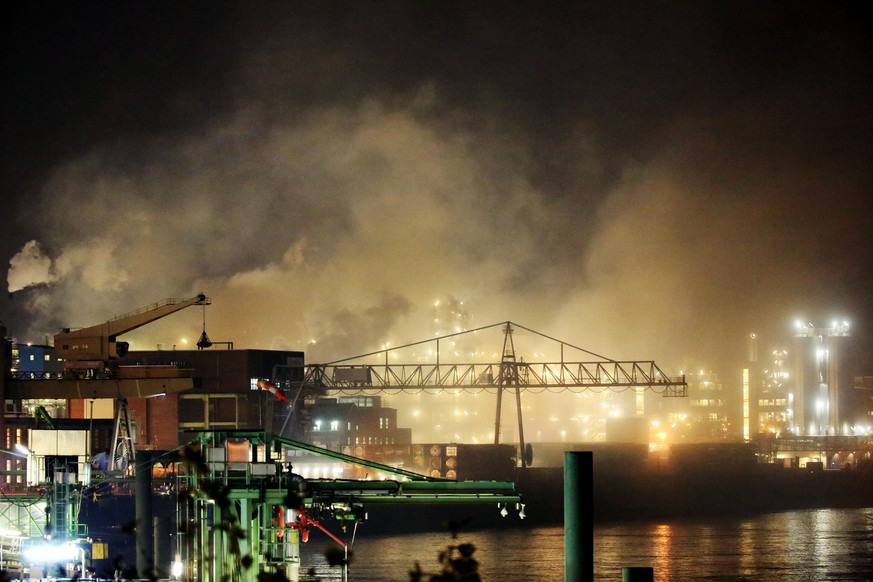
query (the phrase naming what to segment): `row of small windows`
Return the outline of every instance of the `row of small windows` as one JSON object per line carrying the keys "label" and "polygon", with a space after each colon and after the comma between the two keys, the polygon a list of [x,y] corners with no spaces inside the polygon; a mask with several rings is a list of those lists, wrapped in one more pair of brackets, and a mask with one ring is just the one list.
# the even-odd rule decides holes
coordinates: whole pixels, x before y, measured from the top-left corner
{"label": "row of small windows", "polygon": [[[333,420],[329,422],[329,428],[323,426],[323,421],[319,420],[314,420],[314,430],[319,431],[323,430],[338,431],[340,430],[340,420]],[[352,430],[352,426],[351,422],[346,422],[346,430],[350,431]],[[357,424],[355,428],[357,431]]]}
{"label": "row of small windows", "polygon": [[[341,421],[337,420],[331,420],[327,426],[322,420],[315,420],[313,427],[315,431],[329,430],[330,431],[341,431]],[[390,429],[390,419],[385,417],[379,417],[379,430],[385,430]],[[353,426],[351,422],[346,422],[344,430],[349,431],[356,430],[360,430],[360,428],[357,424]]]}
{"label": "row of small windows", "polygon": [[712,406],[721,406],[722,404],[721,400],[715,399],[695,399],[690,401],[691,406],[705,407]]}
{"label": "row of small windows", "polygon": [[338,400],[339,403],[344,404],[353,404],[361,408],[370,408],[374,406],[375,397],[369,396],[353,396],[351,397],[347,396],[345,397],[340,397]]}
{"label": "row of small windows", "polygon": [[787,413],[783,412],[771,412],[767,413],[761,413],[757,416],[760,423],[775,422],[788,422],[788,417]]}
{"label": "row of small windows", "polygon": [[[43,355],[43,359],[46,363],[51,361],[51,355],[47,353]],[[19,359],[20,355],[18,350],[13,350],[12,355],[13,359]],[[32,354],[28,354],[28,360],[32,362],[36,360],[36,354],[30,353]]]}
{"label": "row of small windows", "polygon": [[389,438],[375,437],[355,437],[353,444],[351,438],[349,438],[346,444],[352,444],[359,445],[359,444],[368,445],[366,444],[372,445],[395,444],[395,440],[393,437]]}
{"label": "row of small windows", "polygon": [[787,399],[782,398],[778,399],[762,399],[758,401],[759,406],[780,406],[784,407],[787,406]]}

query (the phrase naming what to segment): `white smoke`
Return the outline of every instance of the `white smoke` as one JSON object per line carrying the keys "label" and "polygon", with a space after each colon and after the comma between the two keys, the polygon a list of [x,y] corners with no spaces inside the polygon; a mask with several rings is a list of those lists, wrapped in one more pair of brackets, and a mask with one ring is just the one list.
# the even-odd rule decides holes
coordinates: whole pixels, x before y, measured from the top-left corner
{"label": "white smoke", "polygon": [[53,282],[56,278],[51,260],[37,240],[31,240],[15,255],[10,260],[10,266],[7,273],[7,286],[10,294],[23,289]]}
{"label": "white smoke", "polygon": [[[555,265],[542,259],[546,250],[539,234],[560,220],[512,162],[498,159],[506,145],[471,138],[462,128],[431,122],[416,109],[394,108],[370,101],[354,109],[324,109],[290,123],[269,122],[257,111],[246,111],[217,123],[204,135],[92,152],[55,170],[43,190],[46,247],[57,249],[53,262],[35,241],[17,256],[9,277],[17,291],[34,282],[51,284],[50,300],[34,306],[35,329],[47,333],[51,324],[87,325],[164,298],[205,292],[215,300],[210,312],[211,336],[230,339],[240,347],[316,347],[325,357],[338,357],[385,342],[414,338],[428,327],[432,299],[447,294],[463,296],[477,306],[481,322],[501,321]],[[178,337],[142,340],[142,345],[177,343]],[[70,222],[70,208],[74,208],[78,220]]]}
{"label": "white smoke", "polygon": [[[334,359],[421,339],[431,332],[432,301],[449,296],[465,301],[473,328],[509,319],[614,358],[682,358],[696,351],[724,360],[765,317],[778,329],[796,308],[842,296],[858,287],[839,275],[858,269],[849,256],[868,246],[863,239],[868,216],[862,173],[841,171],[866,165],[864,150],[848,147],[820,159],[813,135],[794,128],[819,102],[803,64],[778,83],[755,67],[745,79],[766,84],[758,97],[731,85],[720,99],[713,88],[722,75],[708,66],[687,79],[682,62],[664,61],[673,76],[635,77],[646,62],[627,58],[627,73],[599,55],[619,55],[607,41],[626,42],[626,34],[601,39],[553,30],[569,43],[501,55],[502,68],[463,59],[515,46],[515,38],[494,28],[490,13],[464,13],[465,33],[433,45],[417,45],[418,28],[394,27],[405,35],[398,44],[347,24],[349,15],[335,18],[295,8],[282,16],[258,14],[240,25],[240,53],[214,116],[199,116],[194,129],[121,137],[55,166],[43,183],[32,218],[39,237],[9,261],[8,289],[26,298],[15,305],[31,311],[31,328],[18,334],[42,338],[59,327],[89,325],[161,299],[207,293],[214,301],[207,311],[210,338],[244,347],[304,349],[310,361]],[[130,335],[134,349],[178,343],[199,333],[201,314],[195,310],[150,325]],[[820,88],[839,81],[849,99],[866,96],[842,75],[814,64]],[[687,57],[685,41],[656,47],[669,59]],[[733,71],[734,47],[717,45],[709,49]],[[551,69],[566,49],[579,69]],[[408,12],[386,14],[386,22],[405,23]],[[421,55],[397,50],[405,42],[424,48]],[[765,113],[777,107],[783,117],[771,121]],[[550,28],[563,17],[543,15]],[[639,80],[639,96],[626,89]],[[649,30],[644,18],[630,24]]]}

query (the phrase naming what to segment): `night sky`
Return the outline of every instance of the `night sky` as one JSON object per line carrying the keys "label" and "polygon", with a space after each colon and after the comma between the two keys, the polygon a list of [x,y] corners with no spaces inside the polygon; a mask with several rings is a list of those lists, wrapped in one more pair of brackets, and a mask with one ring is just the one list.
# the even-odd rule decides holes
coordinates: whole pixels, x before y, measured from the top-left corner
{"label": "night sky", "polygon": [[[7,291],[0,299],[0,318],[19,341],[43,341],[61,328],[91,325],[165,298],[208,294],[207,327],[213,341],[233,341],[237,348],[304,349],[308,361],[331,360],[431,336],[434,301],[463,301],[473,327],[510,320],[616,359],[655,359],[664,367],[723,366],[742,358],[748,333],[758,332],[763,349],[789,345],[795,317],[827,326],[834,317],[851,320],[856,373],[872,375],[873,185],[873,32],[860,2],[746,1],[608,2],[81,2],[18,2],[5,9],[3,43],[0,251]],[[133,350],[199,336],[202,312],[193,308],[130,334]]]}

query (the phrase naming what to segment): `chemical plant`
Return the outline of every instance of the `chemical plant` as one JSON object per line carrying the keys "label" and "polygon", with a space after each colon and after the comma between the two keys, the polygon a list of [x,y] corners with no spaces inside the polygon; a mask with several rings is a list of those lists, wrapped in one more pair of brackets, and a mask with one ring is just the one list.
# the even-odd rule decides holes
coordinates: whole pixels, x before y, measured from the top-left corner
{"label": "chemical plant", "polygon": [[[436,337],[323,364],[306,363],[303,351],[241,350],[209,338],[204,320],[209,298],[202,294],[183,300],[168,299],[87,328],[60,330],[51,346],[18,344],[0,327],[0,392],[6,405],[0,428],[6,438],[0,468],[0,566],[14,577],[146,577],[204,581],[253,580],[263,573],[299,580],[302,555],[311,534],[335,541],[338,567],[345,568],[349,547],[360,528],[400,528],[396,508],[414,504],[422,516],[431,508],[467,506],[497,519],[561,520],[562,455],[566,451],[594,451],[595,516],[645,515],[644,500],[657,500],[660,509],[698,510],[683,478],[706,473],[721,481],[757,482],[769,507],[806,503],[827,504],[820,478],[835,492],[855,485],[823,476],[836,468],[867,475],[872,446],[863,426],[851,419],[837,367],[837,339],[848,337],[847,329],[801,328],[796,339],[830,350],[811,367],[797,362],[790,383],[785,353],[774,353],[774,366],[758,363],[756,341],[751,342],[742,382],[742,438],[730,439],[722,380],[707,371],[669,376],[653,361],[609,359],[510,321],[468,330],[456,325]],[[203,329],[195,350],[131,351],[121,335],[187,308],[204,309]],[[529,353],[516,350],[517,333],[548,347]],[[790,473],[795,491],[812,492],[805,499],[777,494]],[[528,402],[545,394],[559,403],[540,407],[534,419]],[[488,352],[457,348],[475,343],[492,337],[496,347]],[[869,409],[869,388],[860,377],[855,399]],[[765,478],[749,477],[763,464],[770,468]],[[415,419],[429,432],[416,435],[410,427]],[[844,504],[873,501],[842,494]],[[712,497],[698,502],[712,507],[721,501]]]}

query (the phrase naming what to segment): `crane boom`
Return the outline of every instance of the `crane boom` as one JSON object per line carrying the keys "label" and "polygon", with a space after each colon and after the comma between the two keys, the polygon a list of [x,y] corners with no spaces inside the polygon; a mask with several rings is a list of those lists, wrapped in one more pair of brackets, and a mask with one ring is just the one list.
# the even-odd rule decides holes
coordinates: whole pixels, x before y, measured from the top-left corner
{"label": "crane boom", "polygon": [[182,300],[168,299],[94,326],[74,330],[66,329],[54,336],[55,356],[69,362],[82,362],[87,361],[106,362],[124,355],[127,345],[123,342],[119,345],[116,340],[118,336],[193,305],[207,305],[212,302],[201,292],[195,297]]}

